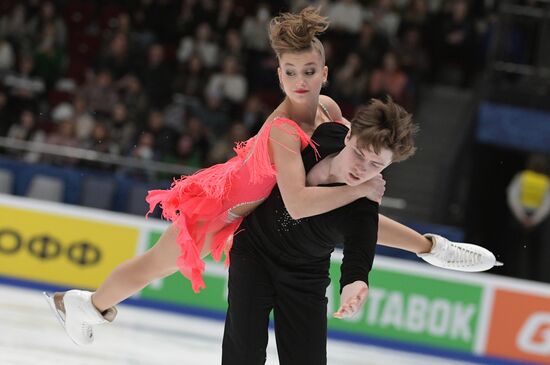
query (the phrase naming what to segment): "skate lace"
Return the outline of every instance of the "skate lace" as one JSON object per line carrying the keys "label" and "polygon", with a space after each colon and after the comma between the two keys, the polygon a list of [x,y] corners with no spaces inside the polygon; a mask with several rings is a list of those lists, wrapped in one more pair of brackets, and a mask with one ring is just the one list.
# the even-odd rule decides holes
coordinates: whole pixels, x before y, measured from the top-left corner
{"label": "skate lace", "polygon": [[449,266],[456,267],[469,267],[477,265],[481,262],[482,256],[481,254],[465,248],[461,247],[457,245],[448,244],[448,248],[441,253],[441,259],[446,262]]}

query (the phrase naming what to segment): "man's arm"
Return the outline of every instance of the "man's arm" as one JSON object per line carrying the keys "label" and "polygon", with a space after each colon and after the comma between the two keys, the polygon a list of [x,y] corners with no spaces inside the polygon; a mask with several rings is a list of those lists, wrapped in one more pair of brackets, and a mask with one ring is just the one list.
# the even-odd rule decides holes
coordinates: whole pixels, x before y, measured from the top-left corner
{"label": "man's arm", "polygon": [[365,200],[354,204],[354,208],[364,207],[366,209],[357,209],[351,212],[351,216],[346,218],[346,227],[341,273],[340,283],[341,291],[341,304],[338,310],[333,315],[337,318],[351,317],[359,311],[366,300],[368,292],[368,276],[372,267],[377,239],[378,213],[378,205],[373,202]]}

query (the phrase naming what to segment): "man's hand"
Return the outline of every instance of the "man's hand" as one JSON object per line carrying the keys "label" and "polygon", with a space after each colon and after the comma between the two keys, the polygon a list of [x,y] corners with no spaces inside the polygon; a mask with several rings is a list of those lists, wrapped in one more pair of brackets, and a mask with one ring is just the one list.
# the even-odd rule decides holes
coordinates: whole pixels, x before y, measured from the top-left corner
{"label": "man's hand", "polygon": [[367,181],[357,186],[356,187],[359,197],[366,197],[371,200],[380,204],[385,191],[385,186],[386,182],[380,173],[378,175]]}
{"label": "man's hand", "polygon": [[341,295],[341,305],[339,309],[333,315],[334,317],[339,319],[348,318],[353,316],[361,309],[367,298],[368,292],[368,286],[365,282],[361,281],[356,281],[346,285],[343,289]]}

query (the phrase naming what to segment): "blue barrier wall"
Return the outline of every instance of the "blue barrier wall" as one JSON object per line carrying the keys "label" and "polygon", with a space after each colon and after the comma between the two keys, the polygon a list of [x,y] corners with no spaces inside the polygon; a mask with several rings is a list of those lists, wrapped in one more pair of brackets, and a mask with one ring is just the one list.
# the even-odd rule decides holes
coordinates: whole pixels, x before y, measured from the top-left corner
{"label": "blue barrier wall", "polygon": [[500,104],[485,102],[480,105],[478,113],[477,138],[479,142],[510,147],[533,152],[543,152],[550,153],[550,113]]}

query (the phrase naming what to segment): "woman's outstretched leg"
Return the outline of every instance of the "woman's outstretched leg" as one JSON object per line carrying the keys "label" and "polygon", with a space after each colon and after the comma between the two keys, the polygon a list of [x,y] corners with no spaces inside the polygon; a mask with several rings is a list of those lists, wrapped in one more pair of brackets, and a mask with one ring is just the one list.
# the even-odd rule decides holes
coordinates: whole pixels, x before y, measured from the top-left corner
{"label": "woman's outstretched leg", "polygon": [[176,242],[178,229],[172,224],[163,234],[154,246],[144,254],[127,261],[117,267],[107,278],[95,293],[81,290],[73,290],[63,293],[56,293],[52,296],[45,293],[48,302],[69,336],[76,343],[82,345],[93,343],[93,326],[99,324],[113,321],[117,313],[115,305],[139,291],[153,280],[164,277],[178,270],[176,263],[180,250]]}
{"label": "woman's outstretched leg", "polygon": [[173,223],[161,236],[155,245],[145,253],[129,260],[121,264],[114,269],[92,296],[92,302],[97,309],[102,312],[126,299],[145,287],[152,281],[169,275],[177,271],[176,261],[180,253],[180,249],[176,242],[176,238],[179,230]]}

